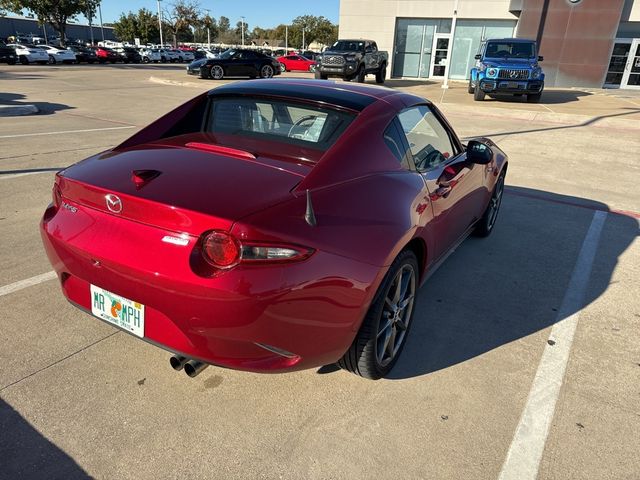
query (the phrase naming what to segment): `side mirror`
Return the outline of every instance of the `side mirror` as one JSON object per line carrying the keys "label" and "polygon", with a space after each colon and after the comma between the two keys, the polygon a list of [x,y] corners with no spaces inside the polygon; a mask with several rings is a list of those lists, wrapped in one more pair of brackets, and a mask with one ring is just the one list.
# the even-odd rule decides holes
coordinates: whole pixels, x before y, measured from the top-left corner
{"label": "side mirror", "polygon": [[544,56],[538,56],[538,61],[540,62],[544,60],[543,57]]}
{"label": "side mirror", "polygon": [[477,60],[480,60],[481,58],[481,54],[477,54],[473,57]]}
{"label": "side mirror", "polygon": [[490,163],[493,157],[493,152],[490,147],[481,142],[474,140],[468,141],[467,148],[466,157],[468,162],[475,164],[486,164]]}

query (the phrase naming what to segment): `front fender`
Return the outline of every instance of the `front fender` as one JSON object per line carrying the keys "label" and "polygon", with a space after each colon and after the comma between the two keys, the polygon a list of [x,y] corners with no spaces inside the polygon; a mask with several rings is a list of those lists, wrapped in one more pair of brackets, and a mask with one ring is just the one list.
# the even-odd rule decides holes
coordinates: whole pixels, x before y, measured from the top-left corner
{"label": "front fender", "polygon": [[476,82],[477,80],[478,71],[477,68],[472,68],[470,73],[470,77],[472,82]]}

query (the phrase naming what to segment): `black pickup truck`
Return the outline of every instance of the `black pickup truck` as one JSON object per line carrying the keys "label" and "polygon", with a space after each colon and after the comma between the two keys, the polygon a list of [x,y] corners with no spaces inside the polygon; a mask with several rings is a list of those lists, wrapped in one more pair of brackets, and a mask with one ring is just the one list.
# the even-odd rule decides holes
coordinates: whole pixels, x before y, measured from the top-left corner
{"label": "black pickup truck", "polygon": [[379,51],[375,41],[358,39],[359,40],[339,40],[321,54],[316,59],[317,64],[314,78],[325,79],[329,77],[340,77],[347,81],[356,80],[360,83],[364,82],[366,74],[375,74],[377,83],[384,83],[388,61],[388,52]]}

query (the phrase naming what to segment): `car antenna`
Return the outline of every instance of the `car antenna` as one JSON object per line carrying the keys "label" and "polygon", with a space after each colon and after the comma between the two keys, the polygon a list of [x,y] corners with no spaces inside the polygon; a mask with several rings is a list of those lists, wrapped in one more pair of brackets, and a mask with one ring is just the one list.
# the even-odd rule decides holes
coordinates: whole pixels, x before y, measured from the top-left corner
{"label": "car antenna", "polygon": [[317,226],[317,222],[313,208],[310,191],[308,188],[306,191],[307,206],[306,204],[305,221],[311,226]]}

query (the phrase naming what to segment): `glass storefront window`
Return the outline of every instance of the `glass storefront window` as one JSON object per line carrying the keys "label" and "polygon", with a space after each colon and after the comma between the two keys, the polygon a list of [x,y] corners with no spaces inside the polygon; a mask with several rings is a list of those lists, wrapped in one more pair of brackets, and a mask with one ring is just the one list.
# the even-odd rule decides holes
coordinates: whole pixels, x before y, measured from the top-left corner
{"label": "glass storefront window", "polygon": [[512,38],[516,23],[517,22],[509,20],[458,20],[454,36],[449,75],[451,79],[468,79],[470,70],[475,63],[474,55],[478,52],[481,41],[491,38]]}

